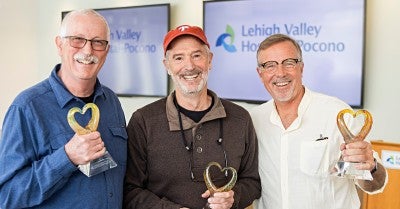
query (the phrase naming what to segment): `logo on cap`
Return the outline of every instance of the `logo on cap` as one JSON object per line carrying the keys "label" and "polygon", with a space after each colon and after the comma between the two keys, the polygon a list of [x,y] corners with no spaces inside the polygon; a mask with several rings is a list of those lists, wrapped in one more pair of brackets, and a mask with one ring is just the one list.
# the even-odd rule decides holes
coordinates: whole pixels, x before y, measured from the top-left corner
{"label": "logo on cap", "polygon": [[180,25],[177,29],[181,31],[182,32],[189,28],[191,26],[185,25],[181,26]]}
{"label": "logo on cap", "polygon": [[171,30],[165,35],[164,40],[163,46],[164,48],[164,54],[165,54],[170,43],[176,38],[183,35],[189,35],[197,38],[209,47],[209,43],[208,42],[204,32],[200,27],[187,25],[182,25],[180,26],[179,26],[175,29]]}

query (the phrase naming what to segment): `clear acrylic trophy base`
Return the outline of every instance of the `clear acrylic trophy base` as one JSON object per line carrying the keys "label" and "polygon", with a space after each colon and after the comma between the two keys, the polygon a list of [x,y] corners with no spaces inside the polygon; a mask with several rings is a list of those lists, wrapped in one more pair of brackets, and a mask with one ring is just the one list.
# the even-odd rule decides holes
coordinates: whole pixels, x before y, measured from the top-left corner
{"label": "clear acrylic trophy base", "polygon": [[90,177],[110,169],[116,167],[117,165],[116,163],[111,156],[107,150],[103,156],[88,163],[84,165],[80,165],[78,166],[79,170],[87,176]]}
{"label": "clear acrylic trophy base", "polygon": [[339,160],[336,164],[333,170],[332,174],[339,177],[347,178],[352,179],[369,180],[373,180],[373,178],[369,170],[359,170],[355,167],[360,163],[357,163],[347,162]]}

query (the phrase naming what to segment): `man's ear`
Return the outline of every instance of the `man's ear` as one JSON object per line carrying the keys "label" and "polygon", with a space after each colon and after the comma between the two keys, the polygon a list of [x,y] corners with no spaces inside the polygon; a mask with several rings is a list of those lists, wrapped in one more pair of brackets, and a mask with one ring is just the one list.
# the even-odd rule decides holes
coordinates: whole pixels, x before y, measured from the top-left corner
{"label": "man's ear", "polygon": [[210,58],[209,61],[210,69],[209,69],[210,71],[212,64],[213,54],[211,51],[209,54]]}
{"label": "man's ear", "polygon": [[256,67],[256,70],[260,78],[262,77],[261,74],[261,70],[258,68],[260,67]]}
{"label": "man's ear", "polygon": [[168,60],[167,62],[166,58],[163,59],[163,64],[166,71],[167,71],[168,75],[172,75],[171,74],[168,67]]}
{"label": "man's ear", "polygon": [[300,69],[302,70],[300,70],[303,75],[304,63],[304,62],[299,63],[301,64]]}
{"label": "man's ear", "polygon": [[58,53],[61,57],[62,53],[62,48],[63,42],[61,37],[59,36],[58,35],[55,39],[55,43],[58,51]]}

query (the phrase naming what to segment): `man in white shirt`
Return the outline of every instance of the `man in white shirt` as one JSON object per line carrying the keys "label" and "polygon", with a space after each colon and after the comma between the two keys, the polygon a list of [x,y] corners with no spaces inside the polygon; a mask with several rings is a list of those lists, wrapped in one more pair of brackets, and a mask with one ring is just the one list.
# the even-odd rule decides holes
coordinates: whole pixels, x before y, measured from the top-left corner
{"label": "man in white shirt", "polygon": [[[382,192],[387,182],[387,173],[376,153],[372,149],[371,144],[366,141],[358,141],[345,145],[343,138],[336,124],[336,116],[343,109],[350,109],[349,105],[336,98],[314,92],[303,86],[302,79],[303,69],[302,54],[301,49],[295,40],[285,35],[277,34],[269,37],[261,43],[257,52],[258,72],[261,80],[273,99],[253,109],[251,113],[259,142],[259,170],[262,186],[262,197],[254,203],[257,209],[360,209],[360,202],[356,189],[356,185],[369,194]],[[338,177],[332,174],[332,169],[342,154],[345,161],[360,162],[358,170],[370,170],[374,180],[359,180]]]}

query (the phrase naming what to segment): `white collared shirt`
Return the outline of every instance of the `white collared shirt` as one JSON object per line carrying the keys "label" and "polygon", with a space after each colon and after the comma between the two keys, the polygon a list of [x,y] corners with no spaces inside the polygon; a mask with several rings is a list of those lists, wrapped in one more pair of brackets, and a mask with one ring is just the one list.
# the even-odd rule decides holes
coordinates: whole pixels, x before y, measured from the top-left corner
{"label": "white collared shirt", "polygon": [[[298,109],[298,116],[289,127],[285,130],[275,107],[273,100],[254,108],[251,113],[259,144],[259,170],[262,187],[262,197],[255,202],[256,208],[261,209],[360,209],[360,203],[354,180],[332,176],[331,171],[340,156],[340,144],[344,142],[336,124],[336,116],[340,110],[350,108],[347,104],[336,98],[306,90]],[[326,139],[317,141],[321,136]]]}

